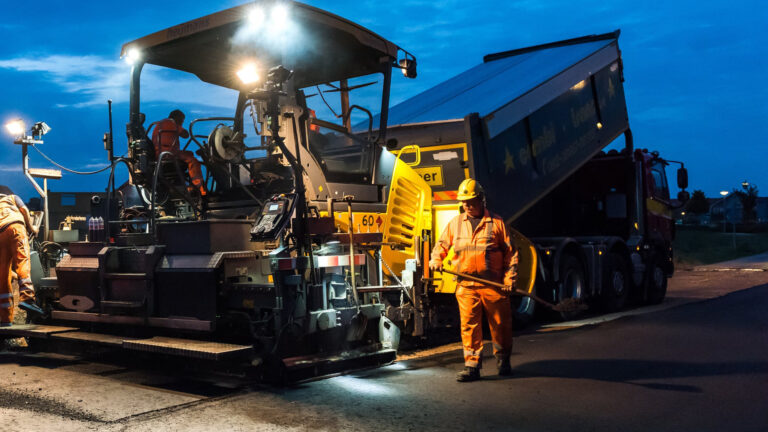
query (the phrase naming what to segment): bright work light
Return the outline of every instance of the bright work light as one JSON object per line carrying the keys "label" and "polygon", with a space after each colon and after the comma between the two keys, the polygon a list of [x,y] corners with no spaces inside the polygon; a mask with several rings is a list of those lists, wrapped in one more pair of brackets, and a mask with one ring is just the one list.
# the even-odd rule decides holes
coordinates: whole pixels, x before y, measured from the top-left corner
{"label": "bright work light", "polygon": [[256,65],[253,63],[248,63],[236,72],[237,75],[244,84],[251,84],[256,82],[260,79]]}
{"label": "bright work light", "polygon": [[265,20],[265,14],[263,8],[259,7],[254,7],[249,14],[249,21],[252,29],[256,29],[260,28],[263,24]]}
{"label": "bright work light", "polygon": [[7,122],[5,126],[8,132],[14,137],[20,137],[24,135],[26,128],[24,123],[22,119],[17,119]]}
{"label": "bright work light", "polygon": [[278,3],[279,4],[274,5],[271,11],[270,18],[276,26],[281,27],[287,24],[289,17],[288,9],[286,5]]}
{"label": "bright work light", "polygon": [[139,50],[135,48],[130,48],[125,58],[126,62],[130,64],[134,64],[135,63],[141,58],[141,54]]}

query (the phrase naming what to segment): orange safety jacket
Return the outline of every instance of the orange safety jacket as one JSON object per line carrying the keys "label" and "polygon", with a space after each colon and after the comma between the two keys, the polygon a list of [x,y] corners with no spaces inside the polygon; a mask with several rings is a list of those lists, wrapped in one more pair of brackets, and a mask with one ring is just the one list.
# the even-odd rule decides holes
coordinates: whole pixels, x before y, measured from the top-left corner
{"label": "orange safety jacket", "polygon": [[[431,262],[436,263],[441,263],[452,246],[454,250],[454,267],[457,272],[468,274],[499,283],[514,286],[517,276],[518,252],[512,244],[504,223],[500,216],[491,213],[485,208],[483,217],[474,231],[466,213],[459,214],[447,224],[431,255]],[[476,287],[487,286],[482,283],[460,279],[458,284],[464,287]]]}
{"label": "orange safety jacket", "polygon": [[156,157],[162,152],[168,151],[176,153],[180,150],[179,139],[180,135],[184,135],[185,129],[177,124],[172,118],[166,118],[157,123],[153,131],[152,141],[155,147]]}
{"label": "orange safety jacket", "polygon": [[6,229],[10,224],[19,223],[25,226],[25,220],[17,204],[15,195],[0,195],[0,231]]}

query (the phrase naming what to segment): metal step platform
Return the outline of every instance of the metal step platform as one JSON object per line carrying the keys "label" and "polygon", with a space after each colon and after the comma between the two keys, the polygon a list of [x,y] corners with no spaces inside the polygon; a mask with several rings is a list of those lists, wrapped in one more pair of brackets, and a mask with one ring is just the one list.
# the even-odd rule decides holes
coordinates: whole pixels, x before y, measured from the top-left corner
{"label": "metal step platform", "polygon": [[54,334],[78,330],[78,328],[70,327],[43,325],[29,324],[20,324],[9,327],[0,327],[0,339],[25,337],[46,339]]}
{"label": "metal step platform", "polygon": [[207,360],[221,360],[235,356],[249,354],[253,346],[222,343],[157,336],[149,339],[129,340],[123,341],[122,348],[133,350],[163,354],[167,354]]}
{"label": "metal step platform", "polygon": [[122,347],[124,341],[132,339],[123,336],[107,334],[85,332],[81,331],[69,331],[67,332],[52,334],[51,339],[58,340],[63,340],[90,343],[115,347]]}
{"label": "metal step platform", "polygon": [[117,335],[86,332],[74,327],[67,327],[29,324],[0,328],[0,339],[4,339],[24,337],[39,339],[72,341],[113,347],[123,349],[207,360],[219,361],[249,354],[252,350],[252,346],[231,344],[215,342],[157,336],[145,339],[133,338]]}

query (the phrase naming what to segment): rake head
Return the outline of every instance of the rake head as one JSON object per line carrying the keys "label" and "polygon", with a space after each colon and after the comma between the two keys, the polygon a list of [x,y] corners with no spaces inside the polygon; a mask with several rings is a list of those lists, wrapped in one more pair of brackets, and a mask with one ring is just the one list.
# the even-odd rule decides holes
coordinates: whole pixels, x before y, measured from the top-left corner
{"label": "rake head", "polygon": [[588,306],[579,299],[568,298],[557,304],[553,305],[552,310],[559,312],[570,312],[583,311],[588,309]]}

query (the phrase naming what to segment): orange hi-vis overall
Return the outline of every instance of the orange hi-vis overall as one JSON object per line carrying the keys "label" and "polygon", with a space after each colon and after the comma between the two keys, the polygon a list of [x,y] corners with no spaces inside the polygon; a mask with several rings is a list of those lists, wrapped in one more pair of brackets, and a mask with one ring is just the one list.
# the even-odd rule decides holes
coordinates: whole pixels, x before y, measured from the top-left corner
{"label": "orange hi-vis overall", "polygon": [[16,203],[14,195],[0,195],[0,323],[9,323],[13,322],[14,300],[12,285],[12,279],[14,271],[18,278],[19,284],[19,301],[34,301],[34,292],[30,272],[30,251],[24,219]]}
{"label": "orange hi-vis overall", "polygon": [[[449,222],[432,252],[431,262],[442,262],[452,246],[454,250],[454,262],[456,271],[507,285],[514,286],[517,276],[518,253],[512,244],[503,220],[486,209],[483,218],[474,230],[466,214],[460,214]],[[474,281],[460,279],[456,293],[460,313],[462,340],[464,351],[465,366],[481,368],[483,340],[482,331],[482,315],[486,315],[491,333],[494,355],[499,359],[504,359],[510,356],[512,348],[512,317],[509,296],[497,288]]]}
{"label": "orange hi-vis overall", "polygon": [[201,163],[195,157],[191,151],[184,151],[180,150],[179,141],[179,135],[184,131],[183,127],[178,125],[173,119],[167,118],[157,123],[153,132],[152,141],[155,147],[155,154],[159,158],[161,152],[170,152],[181,161],[187,164],[191,181],[194,186],[199,188],[201,195],[205,195],[206,191],[203,182]]}

